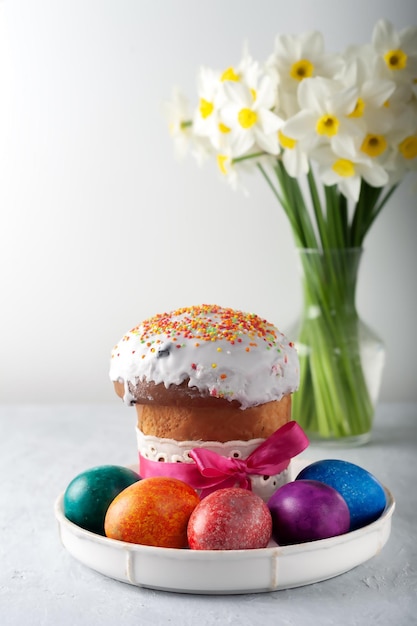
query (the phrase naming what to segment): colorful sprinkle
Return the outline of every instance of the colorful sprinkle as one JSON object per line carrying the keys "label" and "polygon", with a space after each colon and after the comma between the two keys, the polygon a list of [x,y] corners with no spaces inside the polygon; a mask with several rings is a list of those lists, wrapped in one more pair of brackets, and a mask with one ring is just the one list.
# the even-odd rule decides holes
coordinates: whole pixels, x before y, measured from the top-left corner
{"label": "colorful sprinkle", "polygon": [[[190,384],[214,396],[239,400],[243,409],[261,403],[264,398],[281,398],[283,393],[291,392],[297,388],[299,375],[297,355],[293,343],[289,342],[275,326],[254,314],[214,305],[204,305],[180,308],[171,312],[158,314],[145,320],[127,333],[113,350],[111,372],[112,380],[133,380],[145,378],[168,386],[188,379]],[[282,369],[274,371],[276,362]],[[124,354],[130,357],[130,363],[124,358]],[[162,353],[167,359],[159,360]]]}
{"label": "colorful sprinkle", "polygon": [[233,345],[237,342],[241,344],[244,336],[249,337],[251,347],[258,347],[258,343],[252,340],[256,338],[262,339],[267,345],[276,344],[277,334],[275,327],[263,319],[252,313],[246,313],[228,308],[224,308],[214,305],[199,305],[201,306],[186,307],[178,309],[169,314],[165,313],[155,315],[131,330],[131,334],[137,335],[139,340],[147,342],[147,346],[150,346],[149,338],[156,335],[166,334],[176,343],[178,336],[188,340],[199,339],[194,344],[197,348],[201,342],[225,340]]}

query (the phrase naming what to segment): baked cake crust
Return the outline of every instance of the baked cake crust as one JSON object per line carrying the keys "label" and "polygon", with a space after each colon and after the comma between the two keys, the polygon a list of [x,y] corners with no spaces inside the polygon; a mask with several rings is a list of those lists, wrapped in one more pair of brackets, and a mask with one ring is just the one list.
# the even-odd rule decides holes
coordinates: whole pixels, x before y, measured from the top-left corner
{"label": "baked cake crust", "polygon": [[239,408],[222,407],[218,406],[215,410],[209,407],[181,406],[146,405],[136,404],[137,418],[137,425],[142,434],[181,441],[192,440],[225,442],[233,440],[247,441],[259,438],[266,439],[291,419],[291,396],[285,396],[279,401],[275,401],[243,410]]}

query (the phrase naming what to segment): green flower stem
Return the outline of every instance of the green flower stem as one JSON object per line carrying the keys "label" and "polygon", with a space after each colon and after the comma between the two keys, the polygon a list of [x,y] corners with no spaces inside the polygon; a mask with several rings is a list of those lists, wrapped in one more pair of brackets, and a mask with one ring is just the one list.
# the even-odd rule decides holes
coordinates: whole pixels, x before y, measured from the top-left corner
{"label": "green flower stem", "polygon": [[318,244],[308,209],[305,202],[297,179],[292,178],[288,175],[282,162],[278,160],[276,164],[275,169],[278,179],[282,188],[288,204],[287,212],[291,212],[295,217],[297,221],[299,230],[299,238],[304,248],[317,248]]}
{"label": "green flower stem", "polygon": [[379,188],[374,188],[362,183],[359,198],[352,221],[352,245],[360,245],[367,231],[367,227],[366,225],[370,218],[382,190]]}
{"label": "green flower stem", "polygon": [[350,242],[349,243],[350,238],[348,220],[348,205],[346,197],[340,194],[339,195],[340,200],[339,205],[339,209],[340,213],[342,234],[342,240],[344,241],[345,247],[348,247]]}
{"label": "green flower stem", "polygon": [[259,170],[287,215],[300,256],[303,273],[304,309],[297,341],[300,363],[300,388],[293,397],[293,416],[305,429],[311,438],[334,440],[346,438],[359,439],[371,431],[374,410],[363,368],[360,341],[361,323],[356,310],[355,295],[362,244],[372,224],[396,188],[392,187],[382,196],[382,189],[372,187],[362,180],[359,200],[350,210],[347,200],[335,186],[324,186],[325,203],[323,208],[312,169],[307,174],[310,205],[306,204],[299,181],[289,176],[279,157],[273,165],[274,180],[258,158],[264,153],[253,153],[238,160],[255,159]]}
{"label": "green flower stem", "polygon": [[329,243],[327,233],[327,227],[325,219],[322,211],[321,204],[315,180],[311,167],[307,175],[307,178],[309,186],[310,194],[318,228],[319,234],[323,248],[329,248]]}
{"label": "green flower stem", "polygon": [[301,375],[299,391],[294,395],[293,402],[294,416],[308,433],[319,434],[323,438],[353,437],[369,432],[372,423],[373,409],[363,373],[359,348],[359,321],[354,304],[355,290],[360,250],[338,252],[333,250],[332,258],[318,251],[300,251],[304,277],[303,283],[305,304],[304,315],[298,339]]}
{"label": "green flower stem", "polygon": [[[371,211],[363,230],[364,236],[366,235],[376,218],[379,214],[391,196],[397,188],[398,184],[391,187],[386,193],[385,195],[378,204],[374,205],[372,212]],[[362,246],[362,241],[361,244]]]}
{"label": "green flower stem", "polygon": [[236,157],[232,159],[232,163],[234,164],[242,162],[249,160],[252,160],[265,156],[265,152],[256,152],[254,153],[250,153],[246,155],[240,157]]}
{"label": "green flower stem", "polygon": [[295,216],[291,210],[291,206],[288,202],[287,198],[278,192],[278,191],[272,182],[265,169],[259,162],[257,166],[261,173],[265,179],[268,185],[278,200],[283,208],[288,218],[293,231],[294,238],[298,246],[303,246],[302,238],[302,234],[298,223]]}

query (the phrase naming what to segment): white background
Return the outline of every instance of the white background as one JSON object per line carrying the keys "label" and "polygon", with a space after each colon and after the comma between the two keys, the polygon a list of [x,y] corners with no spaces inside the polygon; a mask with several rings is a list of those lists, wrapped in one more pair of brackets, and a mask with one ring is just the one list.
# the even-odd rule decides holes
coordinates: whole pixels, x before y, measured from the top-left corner
{"label": "white background", "polygon": [[[236,193],[220,180],[213,163],[200,170],[191,158],[180,164],[174,159],[172,143],[160,107],[178,84],[195,105],[195,80],[200,64],[222,70],[240,60],[243,43],[247,39],[252,55],[261,62],[271,54],[276,34],[322,30],[328,51],[342,51],[348,44],[369,42],[375,21],[386,16],[399,29],[417,22],[416,0],[352,0],[343,3],[332,0],[212,0],[206,3],[193,0],[20,0],[0,3],[0,402],[105,402],[115,398],[108,376],[110,350],[124,332],[146,317],[165,310],[205,302],[254,311],[286,331],[297,317],[301,306],[300,284],[291,232],[283,212],[266,186],[256,175],[246,180],[251,196]],[[367,239],[357,298],[360,314],[386,340],[387,360],[381,392],[381,400],[417,400],[416,369],[416,184],[409,177],[387,206]]]}

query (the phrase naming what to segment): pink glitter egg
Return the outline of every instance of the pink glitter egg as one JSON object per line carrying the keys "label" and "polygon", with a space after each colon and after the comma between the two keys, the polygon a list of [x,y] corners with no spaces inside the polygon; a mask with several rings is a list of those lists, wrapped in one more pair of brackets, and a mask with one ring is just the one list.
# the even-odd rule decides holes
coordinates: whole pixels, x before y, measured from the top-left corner
{"label": "pink glitter egg", "polygon": [[270,512],[264,501],[257,495],[250,491],[240,488],[224,488],[210,494],[201,501],[191,515],[187,532],[189,547],[196,550],[245,550],[267,547],[272,531],[272,520]]}

